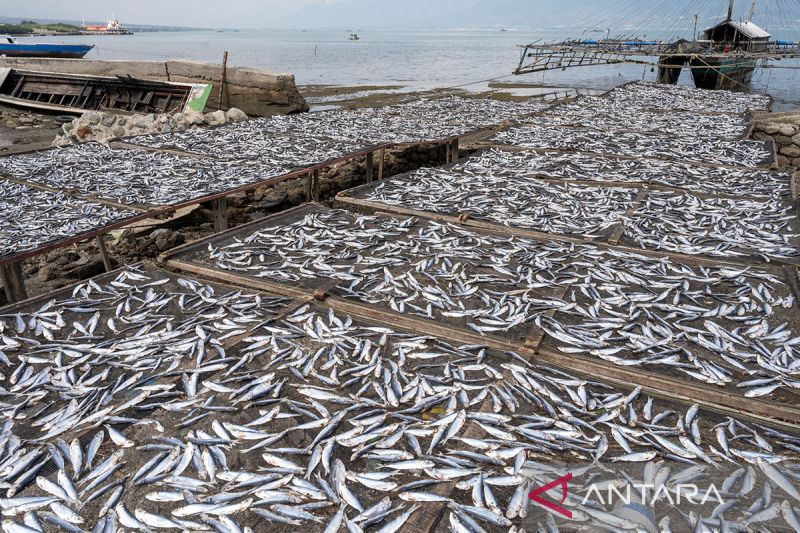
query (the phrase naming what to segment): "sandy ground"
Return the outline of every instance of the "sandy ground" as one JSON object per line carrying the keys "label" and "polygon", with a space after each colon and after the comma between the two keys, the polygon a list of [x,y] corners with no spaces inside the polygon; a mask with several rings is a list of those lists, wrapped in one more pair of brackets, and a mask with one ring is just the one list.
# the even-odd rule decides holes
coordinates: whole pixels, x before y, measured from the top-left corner
{"label": "sandy ground", "polygon": [[49,148],[61,126],[55,122],[53,115],[34,113],[21,108],[0,105],[0,156],[10,155],[16,153]]}

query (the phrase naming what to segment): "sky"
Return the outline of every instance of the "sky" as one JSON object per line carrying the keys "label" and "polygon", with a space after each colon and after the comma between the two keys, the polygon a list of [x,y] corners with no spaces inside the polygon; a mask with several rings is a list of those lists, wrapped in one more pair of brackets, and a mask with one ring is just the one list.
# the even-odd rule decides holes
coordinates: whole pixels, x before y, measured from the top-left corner
{"label": "sky", "polygon": [[[700,5],[706,11],[700,15],[703,22],[717,20],[724,13],[727,2],[723,0],[391,0],[110,0],[0,0],[0,16],[38,19],[103,21],[113,14],[124,24],[158,25],[215,28],[401,29],[477,29],[484,28],[539,29],[560,25],[589,27],[597,23],[605,29],[609,25],[621,25],[639,19],[657,23],[661,20],[689,19]],[[758,0],[769,19],[794,9],[799,0]],[[743,15],[750,7],[750,0],[736,0],[738,12]]]}

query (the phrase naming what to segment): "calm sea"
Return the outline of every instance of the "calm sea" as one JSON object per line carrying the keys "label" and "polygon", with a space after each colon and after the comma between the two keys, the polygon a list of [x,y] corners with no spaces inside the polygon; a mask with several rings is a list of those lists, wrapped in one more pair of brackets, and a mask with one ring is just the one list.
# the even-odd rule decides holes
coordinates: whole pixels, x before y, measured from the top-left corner
{"label": "calm sea", "polygon": [[[353,31],[361,36],[360,41],[348,41],[349,32],[281,30],[226,32],[201,31],[140,33],[129,36],[87,36],[20,39],[47,42],[93,43],[96,47],[87,57],[102,59],[143,59],[160,60],[181,58],[220,63],[224,51],[229,51],[229,64],[292,73],[300,85],[399,85],[409,90],[450,87],[510,74],[518,64],[520,51],[516,45],[541,39],[552,40],[563,38],[558,31],[454,31],[432,32],[392,31]],[[648,65],[616,65],[579,68],[507,78],[503,82],[541,83],[561,87],[605,90],[624,82],[643,79],[654,80],[656,75]],[[777,108],[800,107],[800,88],[797,70],[778,68],[757,70],[751,90],[770,93],[776,98]],[[685,70],[680,83],[691,84],[691,76]],[[488,84],[478,83],[464,89],[483,90]],[[800,62],[783,61],[780,66],[800,66]],[[652,39],[657,32],[649,32]]]}

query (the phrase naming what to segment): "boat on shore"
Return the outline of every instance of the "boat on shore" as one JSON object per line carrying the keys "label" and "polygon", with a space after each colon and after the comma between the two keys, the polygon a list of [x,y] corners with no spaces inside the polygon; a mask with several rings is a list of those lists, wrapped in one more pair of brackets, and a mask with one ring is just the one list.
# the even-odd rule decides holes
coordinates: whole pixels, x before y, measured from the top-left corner
{"label": "boat on shore", "polygon": [[92,45],[77,45],[61,44],[39,43],[21,43],[16,41],[13,37],[3,35],[0,39],[0,56],[11,57],[36,58],[56,58],[77,59],[82,58],[95,47]]}
{"label": "boat on shore", "polygon": [[106,110],[134,113],[167,113],[184,112],[190,109],[202,112],[211,92],[211,84],[152,81],[123,76],[110,77],[31,71],[9,68],[0,68],[0,103],[36,110],[66,114],[81,114],[87,111]]}

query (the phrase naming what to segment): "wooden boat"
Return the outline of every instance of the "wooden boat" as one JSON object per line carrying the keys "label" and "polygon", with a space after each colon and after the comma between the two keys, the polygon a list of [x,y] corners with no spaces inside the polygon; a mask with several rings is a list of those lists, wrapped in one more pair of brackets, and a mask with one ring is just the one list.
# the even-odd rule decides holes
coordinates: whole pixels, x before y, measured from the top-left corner
{"label": "wooden boat", "polygon": [[[736,56],[743,51],[750,54],[767,51],[771,35],[751,21],[737,21],[732,18],[734,0],[730,0],[727,19],[705,31],[703,43],[707,43],[712,53],[731,54],[726,56],[715,56],[707,57],[703,55],[692,56],[689,62],[697,88],[738,90],[748,85],[758,64],[752,57]],[[750,18],[752,19],[752,8]]]}
{"label": "wooden boat", "polygon": [[20,43],[10,36],[0,37],[0,56],[13,57],[46,58],[57,58],[78,59],[83,57],[95,47],[92,45],[78,45],[58,44],[36,43]]}
{"label": "wooden boat", "polygon": [[135,113],[165,113],[182,112],[191,109],[201,113],[204,109],[212,88],[211,84],[198,84],[144,80],[130,77],[106,77],[30,71],[0,67],[0,102],[16,106],[61,113],[78,114],[92,110],[110,110]]}

